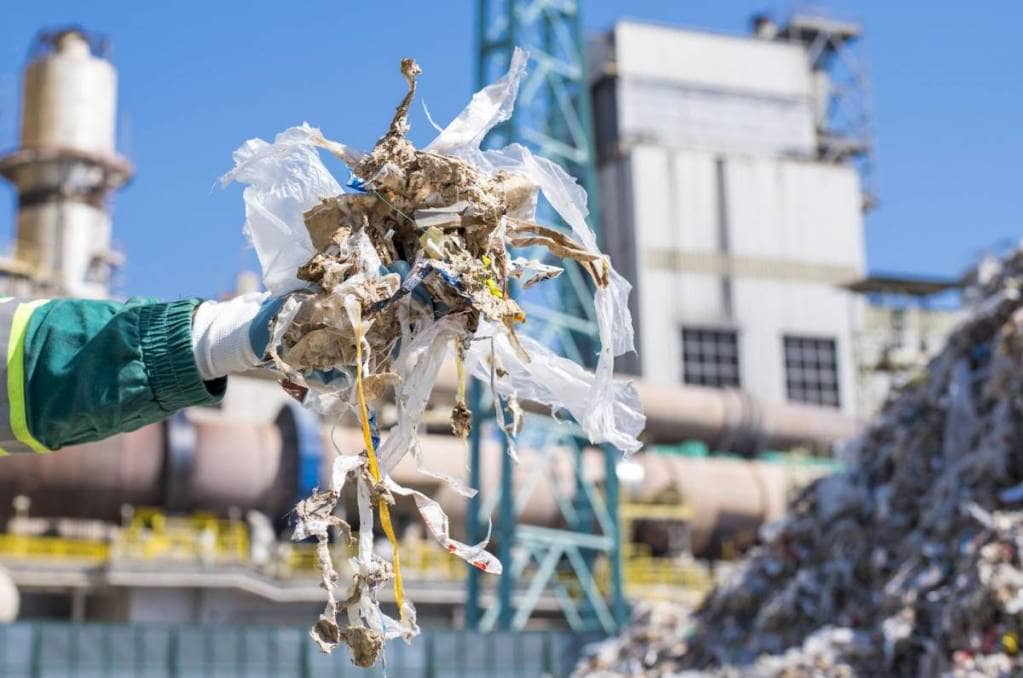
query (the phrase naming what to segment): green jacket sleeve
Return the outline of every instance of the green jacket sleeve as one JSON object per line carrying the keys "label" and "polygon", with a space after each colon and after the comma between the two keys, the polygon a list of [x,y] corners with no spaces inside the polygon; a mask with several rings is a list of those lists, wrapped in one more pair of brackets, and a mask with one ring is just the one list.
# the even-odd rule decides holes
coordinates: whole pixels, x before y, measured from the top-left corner
{"label": "green jacket sleeve", "polygon": [[45,452],[68,445],[93,441],[159,421],[185,406],[217,403],[226,389],[226,378],[203,383],[196,366],[191,343],[192,314],[198,299],[161,303],[135,298],[125,303],[89,300],[58,299],[47,301],[22,302],[7,300],[0,302],[0,346],[7,346],[6,372],[0,383],[6,382],[6,412],[0,412],[0,447],[6,453],[25,451]]}

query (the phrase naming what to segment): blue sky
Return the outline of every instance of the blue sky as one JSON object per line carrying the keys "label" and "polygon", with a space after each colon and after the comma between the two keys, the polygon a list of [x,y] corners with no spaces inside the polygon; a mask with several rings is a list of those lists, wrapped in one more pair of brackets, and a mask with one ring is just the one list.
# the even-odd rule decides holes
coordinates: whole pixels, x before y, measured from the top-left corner
{"label": "blue sky", "polygon": [[[0,12],[0,149],[10,149],[16,143],[20,74],[31,39],[39,28],[74,22],[109,35],[120,74],[121,145],[137,166],[137,179],[115,199],[115,242],[128,256],[117,291],[165,297],[218,295],[231,289],[238,270],[255,265],[240,232],[243,215],[240,188],[214,189],[215,179],[230,167],[232,149],[251,136],[270,138],[279,130],[307,119],[330,136],[367,148],[383,130],[403,87],[394,67],[401,56],[413,55],[425,69],[421,92],[437,121],[445,121],[458,112],[473,88],[473,1],[281,2],[152,3],[8,2]],[[1018,39],[1023,4],[1009,2],[963,3],[896,3],[831,1],[827,6],[864,21],[874,93],[881,206],[867,219],[868,263],[873,270],[954,275],[999,242],[1019,240],[1023,213],[1020,183],[1023,42]],[[604,29],[620,16],[744,33],[750,13],[766,9],[782,17],[792,6],[786,2],[635,0],[626,3],[584,0],[583,17],[588,32]],[[12,192],[0,190],[0,233],[8,235],[13,228],[14,208]],[[420,143],[432,137],[428,124],[417,109],[412,137]]]}

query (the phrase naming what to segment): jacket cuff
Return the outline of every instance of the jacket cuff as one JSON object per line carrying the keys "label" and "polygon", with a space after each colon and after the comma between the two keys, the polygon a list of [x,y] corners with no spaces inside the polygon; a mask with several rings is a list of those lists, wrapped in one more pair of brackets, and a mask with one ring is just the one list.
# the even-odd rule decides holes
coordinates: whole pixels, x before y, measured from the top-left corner
{"label": "jacket cuff", "polygon": [[164,411],[171,413],[188,406],[216,404],[221,400],[226,389],[226,377],[204,382],[199,374],[192,347],[192,320],[194,309],[201,300],[193,299],[166,303],[148,304],[141,307],[139,318],[139,329],[142,357],[156,402]]}

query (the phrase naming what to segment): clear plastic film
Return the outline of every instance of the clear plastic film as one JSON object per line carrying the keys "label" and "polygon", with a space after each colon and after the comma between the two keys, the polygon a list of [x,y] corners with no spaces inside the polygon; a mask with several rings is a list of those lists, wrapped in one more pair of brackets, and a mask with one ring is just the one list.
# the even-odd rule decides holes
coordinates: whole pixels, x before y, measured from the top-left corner
{"label": "clear plastic film", "polygon": [[[510,117],[521,80],[526,74],[526,53],[516,48],[508,74],[476,95],[468,106],[430,145],[427,149],[465,158],[493,175],[499,171],[524,175],[538,187],[550,205],[571,229],[576,239],[590,252],[600,255],[595,235],[586,223],[588,211],[586,191],[564,169],[547,159],[535,156],[529,149],[515,143],[502,149],[481,151],[479,145],[489,130]],[[601,348],[594,377],[578,375],[567,388],[546,389],[545,404],[571,411],[593,443],[609,443],[626,452],[632,452],[642,447],[637,437],[646,423],[636,390],[625,382],[613,379],[614,357],[634,350],[634,331],[627,300],[632,286],[611,267],[609,286],[597,288],[594,299]],[[562,359],[534,342],[529,354],[535,365],[527,366],[509,356],[502,358],[507,366],[519,364],[519,374],[546,384],[574,371]],[[532,399],[520,388],[527,385],[516,382],[512,387],[521,398]]]}
{"label": "clear plastic film", "polygon": [[244,196],[246,221],[244,229],[256,252],[262,269],[263,282],[271,293],[276,295],[299,288],[303,284],[296,278],[296,270],[315,253],[304,223],[303,214],[323,197],[340,193],[341,187],[320,160],[317,141],[323,138],[319,130],[304,124],[279,133],[272,144],[260,139],[249,139],[234,152],[235,167],[221,178],[222,186],[235,181],[246,185]]}

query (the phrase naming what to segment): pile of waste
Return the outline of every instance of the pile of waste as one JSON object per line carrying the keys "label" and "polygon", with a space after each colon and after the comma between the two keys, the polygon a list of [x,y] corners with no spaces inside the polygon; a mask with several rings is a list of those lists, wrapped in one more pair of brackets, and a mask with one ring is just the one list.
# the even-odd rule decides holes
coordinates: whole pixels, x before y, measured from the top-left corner
{"label": "pile of waste", "polygon": [[[626,451],[636,450],[644,421],[635,389],[612,376],[614,356],[634,349],[627,301],[630,285],[613,270],[586,223],[586,193],[561,168],[517,145],[483,152],[479,145],[490,128],[510,118],[517,90],[525,71],[526,54],[516,50],[508,75],[477,93],[464,111],[424,150],[407,140],[409,110],[421,71],[412,59],[401,60],[401,72],[408,86],[386,133],[368,154],[328,139],[307,124],[284,131],[271,143],[251,139],[235,152],[235,167],[223,180],[245,183],[246,226],[262,266],[264,282],[273,295],[290,293],[270,327],[272,365],[289,391],[333,422],[354,415],[363,433],[363,450],[338,450],[330,484],[296,506],[295,540],[315,538],[327,604],[311,634],[325,653],[345,642],[360,667],[376,663],[387,638],[410,638],[418,632],[414,607],[404,596],[397,543],[389,510],[400,497],[411,498],[439,546],[486,572],[499,573],[502,567],[483,542],[469,546],[450,538],[447,517],[433,499],[395,483],[387,474],[407,454],[413,454],[421,471],[447,483],[469,498],[476,492],[456,479],[429,471],[415,436],[442,363],[452,355],[460,381],[451,420],[454,435],[467,439],[472,415],[465,397],[467,375],[474,375],[492,388],[496,419],[511,444],[522,420],[521,400],[540,403],[573,416],[594,443],[610,443]],[[548,262],[551,257],[575,261],[592,279],[601,346],[596,370],[591,373],[521,333],[527,315],[512,296],[512,280],[525,288],[560,275],[562,268]],[[331,534],[350,541],[356,531],[357,555],[347,563],[352,579],[342,580],[332,559]],[[334,512],[347,484],[354,484],[359,514],[357,531]],[[352,172],[343,189],[321,162],[321,148],[342,159]],[[542,195],[571,232],[535,223],[538,195]],[[393,397],[398,421],[388,432],[378,430],[375,403]],[[385,616],[377,601],[377,591],[390,581],[400,619]],[[389,562],[373,553],[373,530],[375,517],[393,548]],[[532,260],[512,253],[544,251]]]}
{"label": "pile of waste", "polygon": [[879,415],[841,451],[849,471],[817,481],[796,495],[783,519],[762,529],[760,543],[690,619],[666,624],[646,618],[603,652],[604,660],[588,658],[592,675],[676,675],[688,670],[715,675],[790,676],[831,675],[1022,675],[1020,635],[1023,630],[1023,287],[1023,253],[1018,252],[1001,261],[988,260],[977,269],[967,293],[971,311],[926,369],[892,392]]}
{"label": "pile of waste", "polygon": [[585,648],[583,657],[572,674],[573,678],[594,678],[618,676],[668,675],[679,668],[679,659],[687,650],[687,639],[692,630],[692,611],[689,607],[673,602],[648,603],[638,602],[633,606],[631,623],[616,637],[596,643]]}

